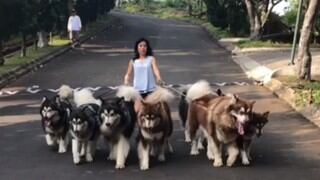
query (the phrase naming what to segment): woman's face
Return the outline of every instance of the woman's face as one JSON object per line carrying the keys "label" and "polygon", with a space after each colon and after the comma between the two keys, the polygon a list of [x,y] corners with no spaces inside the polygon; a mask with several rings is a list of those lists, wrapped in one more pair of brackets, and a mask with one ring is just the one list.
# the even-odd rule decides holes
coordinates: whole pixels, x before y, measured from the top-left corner
{"label": "woman's face", "polygon": [[138,52],[140,56],[145,56],[147,52],[147,45],[145,41],[143,41],[139,43],[138,46]]}

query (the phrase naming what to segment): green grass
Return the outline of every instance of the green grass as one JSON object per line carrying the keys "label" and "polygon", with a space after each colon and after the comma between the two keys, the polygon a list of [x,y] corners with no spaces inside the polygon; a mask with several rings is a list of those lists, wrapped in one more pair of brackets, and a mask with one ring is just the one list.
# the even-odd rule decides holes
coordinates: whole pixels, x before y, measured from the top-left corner
{"label": "green grass", "polygon": [[38,50],[35,50],[33,46],[31,46],[28,48],[27,49],[27,56],[25,57],[20,57],[20,52],[18,52],[13,55],[11,55],[7,58],[5,58],[6,60],[4,65],[2,66],[0,66],[0,75],[6,73],[15,68],[21,65],[23,65],[33,61],[50,53],[60,48],[69,44],[70,44],[70,40],[66,39],[61,39],[56,36],[56,37],[53,38],[53,42],[50,46],[43,48],[38,48]]}
{"label": "green grass", "polygon": [[301,107],[308,105],[310,103],[311,95],[312,93],[312,103],[315,105],[320,106],[320,81],[318,80],[306,81],[302,81],[297,78],[298,77],[292,76],[281,76],[276,78],[281,81],[284,85],[291,88],[295,90],[296,98],[296,105],[300,106]]}
{"label": "green grass", "polygon": [[209,34],[215,38],[218,38],[231,37],[231,35],[228,31],[215,27],[205,19],[201,19],[194,17],[189,16],[185,10],[180,10],[175,8],[169,7],[159,4],[152,3],[148,8],[145,8],[136,4],[132,4],[128,3],[126,5],[122,7],[122,10],[126,12],[133,13],[141,14],[150,16],[162,19],[169,19],[187,21],[203,26],[209,33]]}
{"label": "green grass", "polygon": [[2,66],[0,66],[0,75],[1,75],[8,72],[13,69],[21,65],[23,65],[33,61],[36,59],[41,57],[59,48],[61,46],[54,46],[56,47],[50,46],[36,50],[32,47],[28,48],[27,51],[27,57],[25,57],[21,58],[19,53],[17,53],[9,58],[7,58],[4,65]]}

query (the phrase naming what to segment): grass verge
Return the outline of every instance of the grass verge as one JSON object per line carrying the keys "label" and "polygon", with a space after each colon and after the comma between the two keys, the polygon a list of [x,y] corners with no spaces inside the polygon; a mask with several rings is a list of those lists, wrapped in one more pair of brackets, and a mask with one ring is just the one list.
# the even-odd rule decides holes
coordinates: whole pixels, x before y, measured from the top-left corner
{"label": "grass verge", "polygon": [[[5,58],[5,64],[2,66],[0,66],[0,76],[20,66],[22,66],[26,64],[36,60],[49,54],[61,48],[65,47],[70,44],[70,40],[66,38],[59,38],[58,36],[54,36],[52,44],[51,44],[47,47],[43,48],[39,48],[36,50],[31,46],[27,48],[27,56],[25,57],[20,57],[20,53],[18,52],[15,53],[10,55]],[[110,17],[106,15],[98,19],[97,21],[87,25],[83,31],[82,34],[84,36],[92,35],[105,27],[105,25],[111,21]]]}
{"label": "grass verge", "polygon": [[315,79],[311,81],[302,81],[297,78],[298,77],[292,76],[281,76],[276,78],[280,81],[286,86],[291,88],[294,89],[296,96],[296,105],[301,107],[302,106],[307,106],[305,105],[313,104],[317,106],[320,106],[320,81],[318,77],[315,77]]}

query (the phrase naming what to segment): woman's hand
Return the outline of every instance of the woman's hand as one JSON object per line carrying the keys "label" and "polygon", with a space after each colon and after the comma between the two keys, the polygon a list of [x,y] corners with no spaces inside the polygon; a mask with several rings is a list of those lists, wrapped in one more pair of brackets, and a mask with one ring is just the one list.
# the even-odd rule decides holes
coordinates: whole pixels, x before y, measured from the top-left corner
{"label": "woman's hand", "polygon": [[166,83],[161,79],[158,79],[157,82],[158,85],[161,86],[165,86]]}

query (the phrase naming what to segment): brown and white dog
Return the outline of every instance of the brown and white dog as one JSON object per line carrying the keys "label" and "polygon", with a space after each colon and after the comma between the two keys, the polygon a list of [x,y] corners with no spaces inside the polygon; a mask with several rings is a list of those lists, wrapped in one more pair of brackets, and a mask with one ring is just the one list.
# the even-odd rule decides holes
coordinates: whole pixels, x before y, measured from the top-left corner
{"label": "brown and white dog", "polygon": [[192,85],[187,94],[187,98],[192,100],[189,105],[188,118],[190,136],[192,141],[191,146],[191,154],[193,155],[198,153],[196,133],[200,127],[204,133],[207,140],[208,147],[207,148],[207,155],[209,159],[214,159],[214,166],[219,167],[223,165],[222,156],[222,149],[221,147],[224,143],[227,147],[228,155],[227,166],[233,166],[239,152],[239,149],[237,145],[237,137],[244,134],[244,128],[249,121],[254,101],[244,100],[235,95],[225,96],[217,96],[212,93],[208,83],[201,81]]}
{"label": "brown and white dog", "polygon": [[140,163],[140,169],[145,170],[149,169],[149,155],[158,155],[158,161],[165,161],[165,150],[168,145],[169,151],[172,151],[172,148],[167,139],[171,136],[173,129],[173,124],[168,103],[174,98],[174,95],[166,89],[160,87],[148,96],[145,100],[141,100],[141,105],[137,112],[138,116],[139,135],[138,136],[138,155]]}

